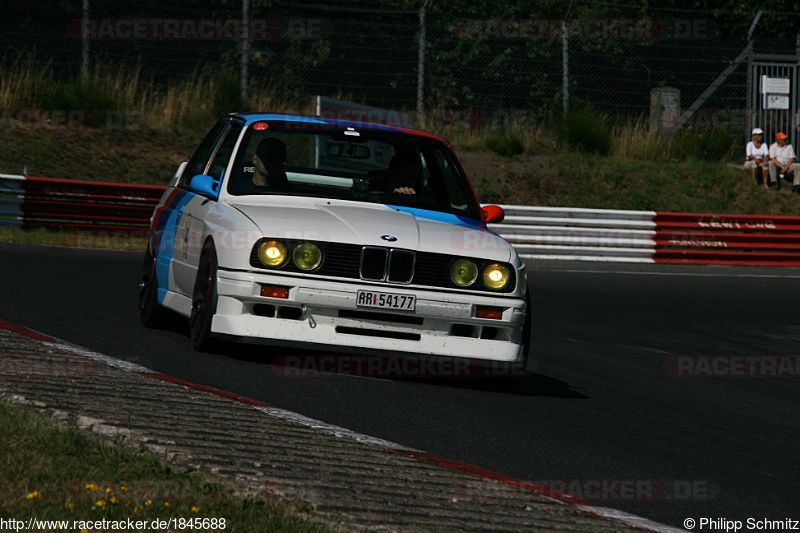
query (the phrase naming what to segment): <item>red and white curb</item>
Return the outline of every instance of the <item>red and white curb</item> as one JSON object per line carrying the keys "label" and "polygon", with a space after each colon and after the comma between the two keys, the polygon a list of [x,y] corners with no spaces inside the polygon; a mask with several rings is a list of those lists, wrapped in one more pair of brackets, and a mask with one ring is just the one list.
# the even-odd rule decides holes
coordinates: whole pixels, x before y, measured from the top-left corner
{"label": "red and white curb", "polygon": [[118,369],[129,372],[134,372],[146,377],[182,386],[188,389],[213,395],[252,407],[266,414],[290,421],[340,437],[348,438],[361,443],[379,447],[395,454],[408,456],[432,462],[449,469],[485,480],[491,480],[519,491],[528,491],[585,511],[594,515],[653,532],[664,533],[680,532],[685,530],[662,524],[622,511],[596,505],[589,501],[574,495],[553,490],[548,487],[532,483],[466,463],[432,454],[378,438],[366,435],[267,404],[263,402],[211,387],[191,382],[156,372],[140,365],[95,352],[59,339],[4,321],[0,320],[0,330],[11,332],[50,347],[58,348],[95,361],[101,362]]}

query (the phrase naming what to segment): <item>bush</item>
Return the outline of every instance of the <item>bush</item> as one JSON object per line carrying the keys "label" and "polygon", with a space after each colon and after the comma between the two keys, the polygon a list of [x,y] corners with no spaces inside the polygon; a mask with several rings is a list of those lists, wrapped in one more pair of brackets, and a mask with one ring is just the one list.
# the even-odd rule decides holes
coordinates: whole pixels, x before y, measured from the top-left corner
{"label": "bush", "polygon": [[503,131],[493,131],[488,134],[484,141],[484,148],[495,152],[502,156],[509,157],[520,154],[524,152],[524,146],[520,137],[516,132],[505,130]]}
{"label": "bush", "polygon": [[110,114],[114,114],[120,107],[114,95],[96,79],[90,78],[80,79],[74,81],[55,85],[49,95],[44,95],[42,109],[55,110],[85,110],[90,113],[84,118],[87,125],[102,126],[108,122]]}
{"label": "bush", "polygon": [[47,96],[43,107],[51,109],[87,109],[108,110],[117,108],[114,96],[96,80],[92,78],[86,78],[56,85],[51,95]]}
{"label": "bush", "polygon": [[241,93],[241,83],[239,75],[223,68],[214,78],[213,110],[212,114],[216,116],[233,112],[237,112],[242,110]]}
{"label": "bush", "polygon": [[611,131],[608,116],[604,113],[593,108],[590,103],[582,107],[568,111],[567,116],[556,119],[555,124],[555,130],[559,147],[571,151],[578,151],[603,155],[608,155],[611,145]]}
{"label": "bush", "polygon": [[736,148],[734,140],[727,132],[715,132],[709,135],[705,135],[690,131],[684,131],[675,134],[669,146],[669,155],[672,160],[684,161],[693,158],[708,161],[720,161],[731,157]]}

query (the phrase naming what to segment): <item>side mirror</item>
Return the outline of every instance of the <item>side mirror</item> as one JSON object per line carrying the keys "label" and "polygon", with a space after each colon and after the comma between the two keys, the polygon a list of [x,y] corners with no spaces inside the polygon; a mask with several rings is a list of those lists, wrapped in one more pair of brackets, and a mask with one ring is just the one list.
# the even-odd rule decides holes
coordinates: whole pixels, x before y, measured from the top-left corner
{"label": "side mirror", "polygon": [[503,221],[505,215],[504,211],[501,206],[493,205],[488,205],[481,208],[485,224],[486,223],[499,223]]}
{"label": "side mirror", "polygon": [[216,197],[218,196],[219,181],[208,175],[198,174],[191,178],[189,186],[192,191],[202,195]]}

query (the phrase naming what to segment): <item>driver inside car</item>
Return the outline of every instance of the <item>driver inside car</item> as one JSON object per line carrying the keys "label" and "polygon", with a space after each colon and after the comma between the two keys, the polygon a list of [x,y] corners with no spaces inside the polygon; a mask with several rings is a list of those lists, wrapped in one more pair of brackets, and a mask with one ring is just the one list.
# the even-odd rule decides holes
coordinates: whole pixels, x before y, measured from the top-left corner
{"label": "driver inside car", "polygon": [[254,171],[251,179],[241,184],[242,193],[258,193],[270,190],[277,190],[282,191],[288,189],[288,180],[285,169],[287,154],[286,146],[282,141],[276,138],[267,138],[260,141],[252,158]]}
{"label": "driver inside car", "polygon": [[418,157],[414,151],[406,149],[395,154],[390,161],[386,171],[386,192],[390,193],[410,195],[415,195],[421,190],[420,181],[422,173],[422,168]]}

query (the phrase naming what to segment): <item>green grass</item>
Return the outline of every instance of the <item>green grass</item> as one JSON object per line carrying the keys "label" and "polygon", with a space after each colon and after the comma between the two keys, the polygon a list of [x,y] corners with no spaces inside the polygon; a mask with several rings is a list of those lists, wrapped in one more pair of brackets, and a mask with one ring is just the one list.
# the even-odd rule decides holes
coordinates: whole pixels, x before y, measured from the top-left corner
{"label": "green grass", "polygon": [[154,459],[124,447],[114,446],[84,434],[77,429],[57,427],[49,419],[23,408],[0,400],[0,518],[24,520],[31,517],[41,520],[109,520],[197,519],[224,518],[227,526],[215,530],[230,532],[298,532],[319,533],[333,530],[302,515],[301,510],[266,494],[243,498],[234,495],[233,488],[222,483],[212,483],[195,474],[178,473]]}
{"label": "green grass", "polygon": [[521,136],[516,132],[512,130],[498,131],[494,131],[490,130],[485,136],[483,143],[483,147],[496,153],[502,156],[510,157],[521,154],[525,151],[525,148]]}
{"label": "green grass", "polygon": [[607,155],[611,148],[611,129],[609,125],[609,117],[604,113],[598,111],[588,105],[571,110],[566,116],[557,115],[553,122],[553,127],[560,151],[572,152],[595,153],[602,155]]}
{"label": "green grass", "polygon": [[268,106],[265,110],[282,110],[311,111],[311,99],[285,98],[279,99],[255,79],[249,92],[247,102],[242,102],[239,75],[230,69],[214,66],[199,69],[191,76],[165,87],[154,79],[145,79],[138,67],[125,64],[98,63],[86,78],[64,81],[54,77],[51,67],[37,63],[32,55],[0,63],[0,110],[73,110],[86,111],[92,118],[87,121],[102,128],[154,128],[160,131],[190,133],[199,128],[205,129],[222,114]]}
{"label": "green grass", "polygon": [[550,168],[548,172],[533,170],[522,174],[498,187],[490,187],[485,179],[473,180],[476,184],[476,194],[481,202],[566,207],[636,210],[652,210],[668,212],[754,214],[800,216],[800,197],[792,192],[788,185],[778,191],[755,186],[745,171],[729,167],[725,163],[691,159],[681,163],[652,161],[615,156],[602,156],[595,154],[572,153],[554,155],[549,158]]}

